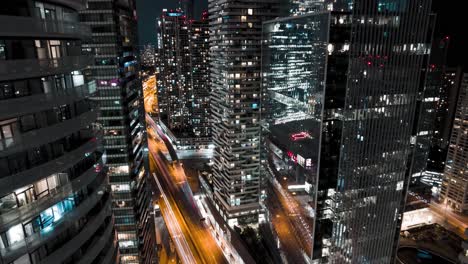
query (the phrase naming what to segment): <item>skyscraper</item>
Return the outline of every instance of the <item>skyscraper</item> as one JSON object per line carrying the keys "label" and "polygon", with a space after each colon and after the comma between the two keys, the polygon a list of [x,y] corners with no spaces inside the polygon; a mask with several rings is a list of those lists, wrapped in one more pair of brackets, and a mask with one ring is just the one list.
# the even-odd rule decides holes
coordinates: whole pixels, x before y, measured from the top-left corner
{"label": "skyscraper", "polygon": [[210,88],[209,79],[210,75],[209,70],[209,35],[208,14],[205,10],[202,15],[200,20],[191,20],[189,26],[190,48],[190,67],[192,71],[191,76],[191,84],[193,92],[193,103],[191,108],[191,123],[194,134],[198,137],[209,138],[211,135],[211,131],[209,119],[210,101]]}
{"label": "skyscraper", "polygon": [[211,105],[213,142],[215,146],[215,154],[213,170],[214,180],[214,201],[216,207],[226,221],[231,225],[253,222],[257,221],[260,208],[259,204],[261,192],[260,187],[261,182],[260,169],[260,98],[261,44],[262,22],[277,17],[280,7],[279,1],[275,0],[258,1],[246,0],[229,0],[225,1],[209,0],[210,23]]}
{"label": "skyscraper", "polygon": [[158,23],[159,27],[159,38],[160,48],[158,53],[160,64],[158,95],[161,119],[165,129],[171,140],[177,148],[206,148],[210,141],[209,108],[209,74],[208,70],[209,62],[208,58],[209,44],[208,16],[205,11],[200,20],[189,19],[181,9],[177,10],[164,10]]}
{"label": "skyscraper", "polygon": [[417,121],[418,101],[421,94],[421,82],[425,76],[425,66],[430,48],[428,41],[428,30],[430,22],[430,1],[413,0],[409,1],[390,0],[386,1],[365,0],[361,1],[325,1],[322,11],[314,10],[310,13],[264,22],[263,85],[267,96],[264,108],[271,113],[264,115],[267,122],[266,146],[269,153],[265,162],[273,175],[292,179],[308,193],[307,205],[313,208],[313,252],[306,252],[314,260],[325,259],[331,263],[393,263],[398,243],[399,230],[406,192],[411,174],[412,147],[415,142],[413,135],[414,125]]}
{"label": "skyscraper", "polygon": [[194,17],[194,0],[179,0],[179,4],[181,8],[185,14],[189,19],[193,19]]}
{"label": "skyscraper", "polygon": [[[436,117],[437,107],[437,102],[440,96],[439,79],[445,67],[440,61],[436,68],[431,62],[439,59],[432,55],[433,50],[432,35],[435,25],[435,15],[432,15],[429,24],[427,38],[424,43],[425,47],[430,47],[431,55],[427,51],[421,70],[423,71],[425,79],[419,82],[420,91],[417,100],[416,118],[413,127],[413,137],[415,138],[413,146],[413,150],[414,154],[411,158],[411,171],[412,183],[419,183],[427,169],[429,155],[431,148],[434,135],[434,131],[433,129]],[[443,48],[436,53],[444,52]]]}
{"label": "skyscraper", "polygon": [[159,89],[160,113],[162,121],[172,132],[178,136],[190,132],[190,108],[193,100],[192,96],[190,59],[189,38],[189,29],[188,20],[181,10],[163,10],[159,23],[160,37],[159,41],[161,48],[159,53],[161,63],[163,64],[159,79],[161,83]]}
{"label": "skyscraper", "polygon": [[144,127],[142,123],[144,115],[141,84],[137,73],[138,65],[136,58],[137,51],[135,0],[113,0],[109,1],[90,1],[86,10],[80,11],[80,20],[90,26],[92,31],[92,39],[83,45],[85,50],[92,53],[95,57],[91,72],[92,76],[96,79],[97,89],[97,96],[92,98],[100,105],[100,116],[98,120],[103,126],[109,173],[109,180],[112,192],[112,205],[119,244],[120,259],[121,263],[138,263],[144,260],[141,250],[141,244],[145,221],[149,209],[150,199],[145,178],[146,172],[144,166],[144,148],[145,142]]}
{"label": "skyscraper", "polygon": [[433,128],[432,147],[428,163],[430,169],[441,173],[444,171],[450,139],[457,103],[459,93],[461,88],[463,73],[461,68],[448,68],[444,67],[443,71],[441,72],[439,86],[438,98],[435,116],[435,120]]}
{"label": "skyscraper", "polygon": [[155,48],[152,44],[148,44],[143,46],[141,52],[140,50],[141,65],[142,67],[153,68],[155,67]]}
{"label": "skyscraper", "polygon": [[89,77],[89,68],[94,58],[82,53],[82,41],[91,38],[90,28],[79,24],[77,10],[85,7],[82,1],[47,1],[19,0],[4,2],[0,8],[0,205],[0,263],[115,263],[117,254],[111,206],[111,199],[106,176],[102,128],[96,124],[98,113],[96,105],[87,98],[95,91],[95,83]]}
{"label": "skyscraper", "polygon": [[465,214],[468,212],[468,157],[467,153],[468,151],[468,74],[465,73],[463,76],[455,114],[447,158],[441,190],[441,200],[456,211]]}

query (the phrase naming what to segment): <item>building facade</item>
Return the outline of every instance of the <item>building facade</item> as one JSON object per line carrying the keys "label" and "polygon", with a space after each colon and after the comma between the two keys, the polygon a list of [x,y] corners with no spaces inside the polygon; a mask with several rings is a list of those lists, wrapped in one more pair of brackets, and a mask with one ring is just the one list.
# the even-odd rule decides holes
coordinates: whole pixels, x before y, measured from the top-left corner
{"label": "building facade", "polygon": [[160,48],[158,53],[160,62],[159,73],[158,96],[161,120],[164,124],[163,128],[167,131],[170,139],[177,148],[207,148],[210,142],[209,101],[209,43],[208,14],[204,12],[200,20],[190,19],[181,9],[164,11],[158,23]]}
{"label": "building facade", "polygon": [[97,125],[98,111],[94,103],[88,99],[97,89],[88,71],[94,58],[82,53],[82,42],[91,38],[90,28],[78,23],[78,10],[86,7],[82,1],[49,0],[45,1],[19,0],[2,3],[0,10],[0,187],[0,263],[115,263],[118,254],[111,207],[112,201],[107,181],[102,127]]}
{"label": "building facade", "polygon": [[190,19],[193,19],[194,17],[194,11],[195,13],[194,6],[194,0],[179,0],[179,5],[184,12],[186,16]]}
{"label": "building facade", "polygon": [[[330,16],[330,13],[306,14],[280,18],[265,22],[263,26],[262,69],[262,123],[263,127],[262,140],[262,159],[265,170],[263,170],[264,176],[272,183],[266,194],[275,198],[275,189],[279,189],[279,193],[294,192],[296,201],[305,213],[290,220],[294,233],[302,243],[297,246],[297,250],[312,258],[313,230],[311,225],[304,228],[298,220],[300,219],[307,223],[313,223],[315,219],[315,213],[317,198],[318,166],[320,157],[322,120],[324,112],[326,60],[328,55],[328,33]],[[266,207],[272,211],[281,198],[273,201],[267,200]],[[283,210],[288,210],[287,206],[282,205]],[[331,154],[325,156],[331,159]]]}
{"label": "building facade", "polygon": [[112,192],[112,210],[114,215],[121,263],[142,263],[145,258],[140,241],[143,241],[143,231],[150,204],[148,189],[146,182],[146,171],[144,165],[144,147],[146,143],[146,139],[143,122],[144,114],[141,84],[138,74],[135,0],[107,0],[105,1],[88,1],[87,9],[80,12],[80,20],[91,27],[92,35],[92,40],[86,42],[83,46],[86,51],[94,55],[94,62],[91,68],[91,74],[96,81],[97,89],[97,95],[92,98],[100,107],[100,116],[97,121],[103,126],[103,130],[109,170],[108,177]]}
{"label": "building facade", "polygon": [[191,123],[193,132],[196,137],[210,138],[211,134],[209,113],[210,109],[210,86],[209,79],[210,75],[209,70],[209,35],[208,12],[203,12],[200,20],[191,20],[189,29],[190,45],[190,66],[192,70],[191,77],[191,84],[193,92],[193,103],[191,108]]}
{"label": "building facade", "polygon": [[468,74],[463,74],[453,125],[447,157],[441,191],[441,201],[449,206],[454,210],[460,213],[466,214],[468,211],[468,183],[467,179],[468,165],[468,84]]}
{"label": "building facade", "polygon": [[208,0],[210,20],[211,110],[212,134],[215,151],[213,163],[214,189],[214,203],[217,209],[229,225],[256,222],[260,211],[261,184],[260,165],[260,114],[261,50],[262,22],[277,17],[281,6],[279,1],[273,0],[260,1],[240,0],[230,0],[224,1]]}
{"label": "building facade", "polygon": [[[442,173],[444,171],[450,139],[459,93],[461,88],[463,73],[461,68],[447,68],[445,66],[440,76],[440,83],[438,84],[439,90],[438,94],[439,98],[437,102],[434,125],[433,129],[432,146],[428,163],[430,169],[434,171]],[[438,67],[437,63],[434,67]]]}
{"label": "building facade", "polygon": [[140,52],[140,56],[141,64],[142,67],[150,68],[154,68],[155,66],[155,58],[156,54],[155,53],[155,49],[154,45],[150,44],[148,44],[143,46]]}
{"label": "building facade", "polygon": [[281,18],[264,23],[263,86],[266,99],[265,114],[267,165],[274,177],[277,172],[287,171],[286,178],[303,187],[308,195],[308,204],[312,206],[314,219],[312,252],[305,252],[312,260],[333,263],[394,263],[406,193],[411,175],[411,167],[414,154],[415,132],[424,87],[420,82],[425,79],[427,59],[430,49],[428,39],[431,21],[430,1],[383,1],[367,0],[363,1],[325,1],[322,9],[303,14],[294,14],[288,18]]}
{"label": "building facade", "polygon": [[173,133],[182,135],[191,132],[190,109],[193,102],[193,91],[191,84],[190,52],[189,45],[189,21],[181,9],[177,10],[164,10],[159,21],[159,40],[161,48],[159,51],[160,61],[163,65],[159,77],[160,84],[158,88],[158,93],[160,105],[160,113],[161,119],[164,123]]}

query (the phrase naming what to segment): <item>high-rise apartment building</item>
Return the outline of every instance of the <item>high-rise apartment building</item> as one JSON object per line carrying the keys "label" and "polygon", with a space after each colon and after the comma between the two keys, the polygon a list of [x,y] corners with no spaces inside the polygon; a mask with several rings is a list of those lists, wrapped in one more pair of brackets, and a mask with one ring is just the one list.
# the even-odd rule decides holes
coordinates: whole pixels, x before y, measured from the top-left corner
{"label": "high-rise apartment building", "polygon": [[208,57],[209,43],[208,15],[205,11],[200,20],[189,19],[182,10],[171,11],[164,10],[158,23],[160,47],[158,51],[160,67],[159,78],[158,96],[161,119],[170,138],[177,148],[191,148],[208,147],[210,134],[209,115],[209,61]]}
{"label": "high-rise apartment building", "polygon": [[210,88],[209,80],[210,76],[209,69],[209,35],[208,12],[203,12],[200,20],[191,20],[189,25],[190,51],[190,66],[192,71],[191,76],[191,84],[193,92],[193,102],[191,108],[191,123],[194,135],[198,137],[209,138],[211,134],[209,115],[210,107]]}
{"label": "high-rise apartment building", "polygon": [[143,46],[141,51],[140,52],[141,66],[143,67],[154,68],[155,66],[155,58],[156,54],[155,53],[155,49],[154,45],[150,44],[148,44]]}
{"label": "high-rise apartment building", "polygon": [[386,1],[367,0],[363,1],[325,1],[322,10],[299,15],[295,13],[290,17],[264,22],[263,76],[265,123],[266,132],[265,143],[267,154],[265,164],[273,176],[293,182],[296,188],[301,185],[307,196],[306,205],[312,207],[313,228],[310,232],[313,238],[312,252],[305,252],[313,260],[325,260],[331,263],[394,263],[406,193],[411,175],[411,163],[415,141],[414,130],[421,98],[427,60],[430,49],[428,30],[431,22],[430,1],[413,0],[409,1],[390,0]]}
{"label": "high-rise apartment building", "polygon": [[262,22],[277,17],[281,6],[278,0],[255,1],[249,0],[229,0],[225,1],[209,0],[210,27],[211,103],[212,127],[213,142],[215,146],[215,157],[213,162],[214,190],[214,202],[216,207],[226,221],[231,225],[257,221],[260,210],[261,183],[260,166],[260,114],[261,50]]}
{"label": "high-rise apartment building", "polygon": [[84,49],[94,55],[94,62],[91,68],[91,75],[95,78],[97,87],[97,94],[93,99],[100,107],[100,116],[97,121],[103,126],[106,152],[109,169],[108,177],[112,192],[112,205],[117,233],[121,263],[140,263],[144,261],[145,257],[139,242],[143,240],[143,233],[146,217],[149,209],[150,199],[145,178],[146,172],[144,166],[144,148],[145,142],[144,127],[142,123],[144,115],[142,98],[141,83],[138,76],[138,63],[136,59],[137,50],[135,0],[106,0],[104,1],[89,1],[87,9],[80,12],[80,20],[91,27],[92,39],[84,44]]}
{"label": "high-rise apartment building", "polygon": [[0,9],[0,263],[115,263],[117,255],[114,226],[111,208],[111,198],[106,175],[105,156],[102,146],[103,136],[102,128],[95,124],[99,114],[96,105],[87,98],[95,91],[95,84],[90,78],[88,66],[93,63],[93,58],[82,53],[82,41],[92,37],[89,28],[80,24],[78,20],[78,10],[85,7],[82,1],[71,1],[51,0],[46,1],[18,0],[2,2]]}
{"label": "high-rise apartment building", "polygon": [[160,113],[161,119],[166,126],[176,135],[190,132],[190,109],[193,100],[192,93],[191,79],[190,75],[192,71],[190,67],[189,30],[189,25],[188,20],[181,10],[164,10],[159,21],[159,40],[161,48],[159,51],[160,61],[163,65],[161,70],[159,79],[160,83],[159,89]]}
{"label": "high-rise apartment building", "polygon": [[465,214],[468,212],[468,131],[468,74],[464,73],[462,79],[453,125],[445,167],[444,176],[441,189],[441,201],[445,203],[456,211]]}

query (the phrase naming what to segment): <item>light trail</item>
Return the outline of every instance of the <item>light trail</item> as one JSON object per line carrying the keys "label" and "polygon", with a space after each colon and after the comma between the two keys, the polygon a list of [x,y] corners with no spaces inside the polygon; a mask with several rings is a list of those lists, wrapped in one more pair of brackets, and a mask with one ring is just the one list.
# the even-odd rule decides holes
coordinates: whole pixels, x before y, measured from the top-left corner
{"label": "light trail", "polygon": [[[168,162],[166,156],[161,153],[161,148],[165,149],[164,142],[149,138],[149,148],[151,155],[150,163],[154,165],[152,172],[158,171],[161,178],[159,178],[153,173],[159,189],[165,188],[166,191],[163,197],[166,203],[172,205],[171,210],[166,211],[173,216],[165,220],[169,221],[168,225],[177,225],[179,229],[185,237],[188,247],[192,254],[199,263],[228,263],[224,256],[224,252],[218,246],[209,229],[200,222],[201,215],[194,201],[192,192],[186,179],[185,171],[178,161]],[[163,216],[167,213],[164,211]],[[160,138],[157,134],[156,138]]]}
{"label": "light trail", "polygon": [[237,251],[232,245],[229,241],[224,238],[224,235],[217,236],[214,224],[216,222],[215,218],[210,210],[203,205],[202,201],[204,199],[201,195],[197,197],[195,197],[196,203],[199,209],[201,214],[210,224],[211,225],[205,224],[209,229],[211,234],[215,240],[217,244],[221,249],[226,259],[231,260],[230,264],[231,263],[238,264],[243,264],[245,263],[240,256]]}
{"label": "light trail", "polygon": [[275,178],[272,182],[275,188],[274,189],[279,193],[278,197],[280,201],[284,208],[288,210],[288,215],[294,217],[290,220],[294,222],[294,226],[298,228],[303,236],[304,241],[308,247],[312,247],[313,243],[312,230],[313,232],[312,226],[309,225],[307,220],[303,218],[303,213],[295,198],[290,195],[289,192],[285,191]]}
{"label": "light trail", "polygon": [[152,174],[157,184],[160,191],[165,204],[167,208],[162,208],[161,212],[167,209],[167,214],[162,214],[164,218],[171,218],[169,219],[165,219],[166,225],[171,233],[173,234],[172,237],[176,245],[176,249],[183,262],[187,264],[196,264],[197,262],[194,257],[186,239],[181,229],[177,222],[177,219],[173,211],[169,201],[155,173]]}

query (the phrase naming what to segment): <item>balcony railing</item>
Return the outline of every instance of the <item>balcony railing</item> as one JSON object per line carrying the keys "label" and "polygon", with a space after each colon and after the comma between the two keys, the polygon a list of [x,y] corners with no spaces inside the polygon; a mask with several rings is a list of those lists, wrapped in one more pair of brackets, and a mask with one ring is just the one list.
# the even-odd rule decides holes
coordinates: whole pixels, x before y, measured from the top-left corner
{"label": "balcony railing", "polygon": [[90,56],[81,55],[79,56],[69,56],[53,59],[33,59],[11,60],[0,60],[0,81],[19,79],[23,79],[35,77],[46,76],[70,72],[86,68],[93,63],[93,58]]}
{"label": "balcony railing", "polygon": [[55,20],[46,20],[32,17],[10,16],[0,16],[0,36],[19,37],[39,37],[68,38],[77,38],[82,39],[91,37],[91,31],[89,26],[78,23],[80,22],[75,22]]}
{"label": "balcony railing", "polygon": [[[92,81],[87,84],[85,84],[57,92],[44,94],[44,93],[22,96],[24,97],[10,98],[0,100],[0,120],[6,119],[11,117],[20,116],[29,113],[36,113],[59,105],[70,104],[70,103],[92,95],[90,89],[90,85],[95,82]],[[29,107],[23,107],[18,109],[17,105],[26,105]]]}
{"label": "balcony railing", "polygon": [[58,4],[64,6],[69,7],[75,10],[81,10],[85,8],[86,6],[86,0],[48,0],[48,2],[50,2]]}
{"label": "balcony railing", "polygon": [[[111,199],[108,197],[106,202],[104,202],[102,208],[96,215],[90,216],[90,220],[84,227],[81,231],[62,247],[56,250],[50,255],[45,258],[42,263],[63,263],[65,259],[74,253],[93,235],[97,232],[102,223],[104,223],[107,218],[112,215],[110,207],[110,203]],[[102,235],[104,238],[106,235],[109,240],[113,229],[113,225],[111,222],[107,227]]]}
{"label": "balcony railing", "polygon": [[19,135],[13,138],[13,140],[7,138],[8,142],[4,139],[0,140],[0,148],[1,152],[0,157],[4,157],[28,149],[41,146],[57,140],[89,126],[96,121],[98,114],[95,109],[90,109],[92,110],[83,113],[68,120],[35,130],[30,131]]}
{"label": "balcony railing", "polygon": [[[114,234],[113,226],[113,222],[110,223],[106,228],[104,232],[101,236],[97,235],[88,247],[87,251],[84,254],[80,260],[77,264],[83,264],[92,263],[95,258],[96,258],[106,245],[107,244],[108,244],[111,239],[113,234]],[[111,247],[111,248],[115,248],[116,246],[114,243]],[[110,247],[109,250],[111,250]]]}
{"label": "balcony railing", "polygon": [[40,198],[34,202],[18,208],[16,208],[0,216],[0,231],[6,230],[10,227],[32,218],[48,208],[72,195],[75,192],[83,188],[92,182],[99,174],[103,181],[104,179],[105,171],[100,172],[96,172],[96,170],[93,166],[84,173],[81,176],[65,185],[51,191],[49,195],[43,198]]}
{"label": "balcony railing", "polygon": [[[104,220],[111,213],[109,209],[111,200],[105,191],[105,187],[104,185],[98,190],[97,190],[83,202],[70,212],[62,216],[62,218],[55,222],[49,229],[45,229],[11,245],[6,248],[0,249],[0,253],[1,259],[5,262],[0,262],[1,263],[9,263],[18,257],[34,250],[51,239],[64,232],[69,227],[77,222],[82,217],[90,211],[105,196],[105,202],[103,202],[103,208],[107,208],[100,211],[97,215],[92,217],[90,221],[83,229],[78,236],[82,234],[84,230],[87,230],[89,225],[93,226],[93,228],[97,228]],[[49,263],[58,263],[56,262],[46,262]],[[94,233],[88,233],[89,236]],[[52,255],[48,257],[49,259]]]}
{"label": "balcony railing", "polygon": [[59,157],[46,161],[40,165],[32,166],[28,168],[24,168],[16,173],[7,175],[0,177],[0,193],[6,193],[11,192],[12,189],[17,189],[37,181],[52,174],[69,168],[86,157],[86,155],[95,151],[100,151],[102,140],[102,135],[99,134],[95,137],[88,139],[81,145],[79,147],[65,153]]}

